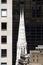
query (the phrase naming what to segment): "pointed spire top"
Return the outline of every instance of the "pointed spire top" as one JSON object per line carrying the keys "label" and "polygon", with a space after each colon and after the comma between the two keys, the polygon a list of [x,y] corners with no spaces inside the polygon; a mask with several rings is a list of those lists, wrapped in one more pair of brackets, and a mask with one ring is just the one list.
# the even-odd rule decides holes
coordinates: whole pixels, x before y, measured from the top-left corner
{"label": "pointed spire top", "polygon": [[23,18],[24,18],[24,9],[20,10],[20,17]]}

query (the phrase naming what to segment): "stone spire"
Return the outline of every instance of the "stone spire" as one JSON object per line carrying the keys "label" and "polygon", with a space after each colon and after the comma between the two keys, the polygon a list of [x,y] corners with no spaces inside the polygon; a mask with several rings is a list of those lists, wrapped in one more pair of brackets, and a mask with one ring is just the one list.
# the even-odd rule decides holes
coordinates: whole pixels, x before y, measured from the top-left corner
{"label": "stone spire", "polygon": [[[16,65],[18,65],[18,60],[20,59],[20,55],[25,53],[26,55],[27,53],[27,49],[26,48],[27,44],[26,39],[25,31],[24,18],[24,10],[23,10],[21,11],[20,12],[20,17],[19,30],[18,36],[17,47],[17,54],[16,61]],[[22,48],[22,52],[21,54],[21,50]]]}

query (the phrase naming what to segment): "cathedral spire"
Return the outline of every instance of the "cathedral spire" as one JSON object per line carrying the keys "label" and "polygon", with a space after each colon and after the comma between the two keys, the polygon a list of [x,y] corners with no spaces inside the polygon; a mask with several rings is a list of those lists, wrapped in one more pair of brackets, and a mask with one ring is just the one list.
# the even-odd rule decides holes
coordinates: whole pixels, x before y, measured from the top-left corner
{"label": "cathedral spire", "polygon": [[[27,44],[25,35],[25,31],[24,18],[24,10],[20,11],[20,17],[19,30],[18,36],[17,47],[17,54],[16,61],[16,65],[18,65],[18,61],[20,58],[20,56],[23,52],[23,54],[27,54],[26,46]],[[22,48],[22,52],[21,54],[21,50]]]}

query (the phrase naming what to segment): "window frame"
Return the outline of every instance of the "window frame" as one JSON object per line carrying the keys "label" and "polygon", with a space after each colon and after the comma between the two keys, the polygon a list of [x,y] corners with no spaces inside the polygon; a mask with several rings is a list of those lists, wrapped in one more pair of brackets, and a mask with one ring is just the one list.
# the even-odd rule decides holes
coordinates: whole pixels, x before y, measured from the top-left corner
{"label": "window frame", "polygon": [[[1,17],[7,17],[7,9],[1,9]],[[6,11],[6,15],[4,15],[6,16],[2,15],[4,11]]]}
{"label": "window frame", "polygon": [[3,1],[1,0],[1,4],[6,4],[7,3],[7,0],[6,1],[6,2],[3,2],[4,0]]}
{"label": "window frame", "polygon": [[7,65],[7,63],[5,62],[1,62],[1,65],[5,65],[3,64]]}
{"label": "window frame", "polygon": [[[1,49],[1,57],[3,58],[7,57],[7,49]],[[5,53],[4,54],[4,52],[5,52]]]}
{"label": "window frame", "polygon": [[[7,44],[7,36],[1,36],[1,44]],[[5,39],[5,41],[3,42],[3,39]],[[6,39],[5,38],[6,38]]]}
{"label": "window frame", "polygon": [[1,22],[1,30],[7,30],[7,22]]}

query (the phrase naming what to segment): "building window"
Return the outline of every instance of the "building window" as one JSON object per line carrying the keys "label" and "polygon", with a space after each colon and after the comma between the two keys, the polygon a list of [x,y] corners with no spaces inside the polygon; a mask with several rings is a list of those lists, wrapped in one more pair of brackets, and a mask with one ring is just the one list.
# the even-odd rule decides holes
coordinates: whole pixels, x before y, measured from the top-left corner
{"label": "building window", "polygon": [[3,17],[7,17],[7,9],[1,9],[1,16]]}
{"label": "building window", "polygon": [[35,7],[32,7],[32,17],[36,17],[36,12]]}
{"label": "building window", "polygon": [[1,65],[7,65],[7,63],[1,63]]}
{"label": "building window", "polygon": [[38,7],[32,7],[32,17],[41,17],[41,6],[36,6]]}
{"label": "building window", "polygon": [[7,36],[1,36],[1,43],[7,43]]}
{"label": "building window", "polygon": [[6,30],[7,28],[7,23],[3,22],[1,24],[1,28],[2,30]]}
{"label": "building window", "polygon": [[7,49],[1,49],[1,57],[7,57]]}
{"label": "building window", "polygon": [[38,63],[38,58],[37,61]]}
{"label": "building window", "polygon": [[5,3],[3,4],[7,3],[7,0],[1,0],[1,3]]}
{"label": "building window", "polygon": [[33,62],[35,62],[35,59],[33,59]]}
{"label": "building window", "polygon": [[36,11],[37,17],[41,17],[41,6],[37,7]]}

